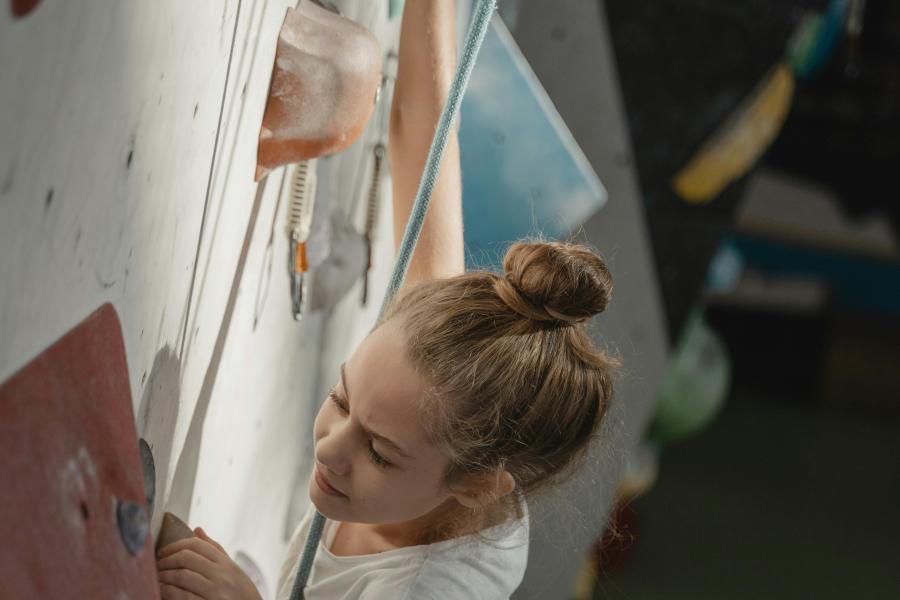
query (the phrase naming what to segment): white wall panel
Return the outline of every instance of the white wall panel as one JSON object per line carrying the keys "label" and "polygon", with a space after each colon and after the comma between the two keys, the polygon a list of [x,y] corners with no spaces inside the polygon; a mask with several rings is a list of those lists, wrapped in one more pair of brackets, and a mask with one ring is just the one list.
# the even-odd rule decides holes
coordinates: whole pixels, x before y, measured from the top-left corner
{"label": "white wall panel", "polygon": [[26,19],[11,21],[4,12],[0,26],[0,139],[0,163],[6,175],[0,210],[2,233],[0,328],[3,340],[0,373],[6,376],[103,303],[113,301],[122,321],[138,427],[155,449],[163,493],[171,462],[172,432],[185,401],[181,393],[180,337],[186,312],[234,31],[238,2],[200,3],[113,3],[97,1],[76,3],[42,2]]}
{"label": "white wall panel", "polygon": [[[231,67],[223,93],[221,125],[212,169],[209,173],[209,193],[204,199],[205,210],[196,248],[197,266],[189,297],[185,299],[189,307],[183,326],[185,334],[178,352],[181,368],[181,404],[172,437],[172,457],[179,457],[169,470],[165,488],[175,494],[165,505],[177,514],[188,518],[207,411],[212,403],[226,343],[240,344],[229,338],[237,294],[241,291],[241,277],[250,248],[264,244],[266,240],[254,236],[253,223],[260,209],[262,198],[254,181],[257,138],[265,104],[278,34],[288,2],[269,0],[240,0],[235,11],[234,47],[230,60]],[[261,190],[276,188],[281,172],[274,172]],[[230,396],[226,392],[219,394],[224,403]]]}
{"label": "white wall panel", "polygon": [[143,377],[158,349],[176,341],[195,253],[231,40],[229,3],[114,3],[96,2],[42,2],[28,18],[12,21],[6,11],[0,12],[0,171],[4,180],[0,189],[0,334],[0,377],[9,375],[104,301],[114,301],[123,322],[135,403],[140,396]]}
{"label": "white wall panel", "polygon": [[[249,531],[263,531],[249,545],[268,567],[280,560],[281,521],[272,518],[250,527],[254,515],[273,515],[272,502],[285,505],[298,462],[295,450],[310,423],[288,415],[297,398],[303,371],[291,367],[306,355],[316,356],[290,316],[283,262],[285,239],[272,235],[280,172],[275,172],[260,195],[253,180],[256,144],[278,32],[287,2],[270,0],[230,0],[218,2],[70,3],[45,0],[26,19],[16,20],[0,11],[0,348],[0,379],[8,376],[105,301],[114,302],[122,321],[139,432],[153,444],[158,470],[157,524],[170,494],[180,457],[184,472],[196,471],[196,460],[181,453],[184,445],[199,452],[204,419],[194,419],[199,402],[216,406],[204,492],[196,494],[200,515],[227,544]],[[261,280],[271,280],[264,303],[256,296]],[[276,267],[268,271],[265,262],[270,238]],[[194,478],[184,476],[180,492],[194,492]],[[225,341],[231,339],[235,349],[225,353]]]}

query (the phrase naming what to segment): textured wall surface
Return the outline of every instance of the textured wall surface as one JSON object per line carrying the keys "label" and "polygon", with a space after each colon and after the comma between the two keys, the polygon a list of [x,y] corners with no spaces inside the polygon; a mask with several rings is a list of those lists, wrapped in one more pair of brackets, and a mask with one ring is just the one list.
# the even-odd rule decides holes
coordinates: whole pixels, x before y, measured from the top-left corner
{"label": "textured wall surface", "polygon": [[[253,181],[257,141],[280,26],[290,2],[283,0],[225,0],[214,2],[72,3],[48,0],[20,20],[0,10],[0,379],[5,379],[104,302],[113,302],[122,321],[138,432],[152,444],[157,464],[156,528],[164,508],[205,527],[231,551],[244,551],[260,564],[271,588],[292,518],[290,504],[303,473],[317,382],[325,314],[312,315],[297,324],[291,317],[286,268],[284,169],[277,170],[257,186]],[[394,37],[385,15],[377,23],[371,3],[339,2],[345,14],[373,28],[385,49]],[[356,148],[331,160],[331,169],[350,181],[366,163]],[[360,314],[343,317],[340,338],[329,341],[335,356],[345,354]],[[333,197],[330,208],[348,210],[354,205],[350,188]],[[390,258],[389,236],[383,236],[378,252]]]}

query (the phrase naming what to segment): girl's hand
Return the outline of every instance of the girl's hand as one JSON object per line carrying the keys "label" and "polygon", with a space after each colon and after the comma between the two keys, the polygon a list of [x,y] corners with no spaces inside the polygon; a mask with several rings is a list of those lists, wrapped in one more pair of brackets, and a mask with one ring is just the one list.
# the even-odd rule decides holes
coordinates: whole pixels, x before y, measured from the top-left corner
{"label": "girl's hand", "polygon": [[197,537],[182,540],[168,545],[160,550],[157,565],[162,600],[262,600],[255,586],[249,578],[227,554],[221,546],[207,535],[200,527],[195,530]]}

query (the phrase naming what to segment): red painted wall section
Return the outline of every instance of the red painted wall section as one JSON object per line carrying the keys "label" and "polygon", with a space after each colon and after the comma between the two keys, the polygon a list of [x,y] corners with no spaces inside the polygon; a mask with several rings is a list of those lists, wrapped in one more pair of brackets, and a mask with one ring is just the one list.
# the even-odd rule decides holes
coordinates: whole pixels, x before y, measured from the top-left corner
{"label": "red painted wall section", "polygon": [[11,0],[11,6],[12,14],[16,17],[22,17],[26,15],[34,9],[40,0]]}
{"label": "red painted wall section", "polygon": [[118,318],[112,305],[106,304],[0,386],[0,483],[5,491],[0,496],[0,578],[4,598],[107,598],[158,599],[159,594],[150,534],[133,556],[125,547],[117,524],[116,507],[118,500],[130,501],[146,508],[123,339]]}

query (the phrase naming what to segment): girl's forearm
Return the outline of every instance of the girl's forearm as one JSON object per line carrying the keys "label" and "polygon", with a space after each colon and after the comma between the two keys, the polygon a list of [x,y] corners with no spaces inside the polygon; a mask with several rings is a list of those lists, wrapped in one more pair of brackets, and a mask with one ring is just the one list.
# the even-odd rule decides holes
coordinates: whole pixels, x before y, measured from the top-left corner
{"label": "girl's forearm", "polygon": [[[417,190],[435,130],[455,72],[456,62],[456,0],[406,0],[402,22],[397,79],[392,107],[389,150],[393,183],[393,206],[395,245],[399,247]],[[464,271],[460,169],[458,140],[454,131],[448,141],[426,220],[407,277],[408,281],[452,276]]]}

